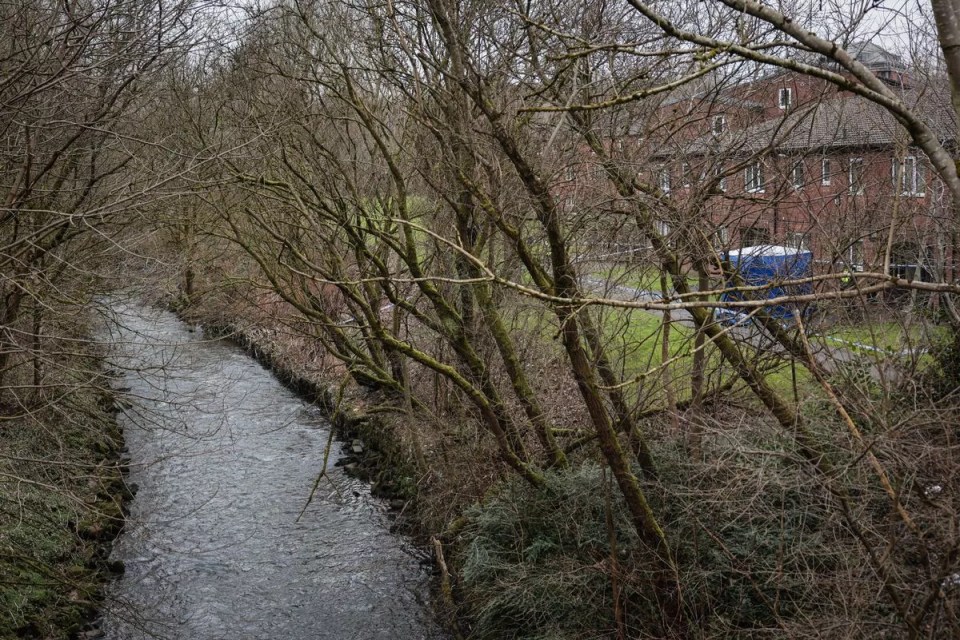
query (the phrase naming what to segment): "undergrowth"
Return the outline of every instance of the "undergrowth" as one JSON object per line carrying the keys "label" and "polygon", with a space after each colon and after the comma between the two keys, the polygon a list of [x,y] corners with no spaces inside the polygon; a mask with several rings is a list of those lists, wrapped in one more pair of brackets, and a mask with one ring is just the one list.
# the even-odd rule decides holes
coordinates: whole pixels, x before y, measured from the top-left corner
{"label": "undergrowth", "polygon": [[[599,467],[585,464],[572,472],[548,474],[546,488],[538,490],[514,480],[504,482],[494,498],[467,511],[470,523],[462,534],[465,541],[458,559],[461,569],[462,587],[472,623],[472,638],[568,638],[611,631],[614,627],[610,573],[610,546],[606,524],[605,501],[596,499],[605,491]],[[619,549],[628,554],[639,548],[637,537],[614,490],[610,500]]]}
{"label": "undergrowth", "polygon": [[[459,570],[459,590],[471,638],[562,639],[616,637],[619,626],[624,638],[662,637],[663,623],[653,589],[652,565],[629,520],[624,505],[594,462],[565,471],[548,473],[545,489],[537,490],[517,480],[505,480],[485,503],[471,507],[455,560]],[[662,450],[664,481],[648,488],[672,543],[684,592],[684,609],[691,637],[739,637],[745,633],[787,628],[813,613],[829,616],[825,602],[835,602],[833,576],[846,573],[844,546],[834,544],[836,528],[825,516],[821,496],[811,495],[802,477],[772,456],[760,464],[729,449],[715,452],[725,464],[693,465]],[[743,489],[753,481],[763,490],[747,495]]]}
{"label": "undergrowth", "polygon": [[101,601],[104,583],[119,567],[108,561],[109,543],[123,524],[123,500],[129,497],[116,460],[122,439],[112,415],[110,398],[94,380],[100,375],[98,358],[74,354],[57,358],[62,367],[49,373],[44,386],[34,397],[22,399],[30,413],[5,417],[0,432],[0,638],[72,638],[90,623]]}

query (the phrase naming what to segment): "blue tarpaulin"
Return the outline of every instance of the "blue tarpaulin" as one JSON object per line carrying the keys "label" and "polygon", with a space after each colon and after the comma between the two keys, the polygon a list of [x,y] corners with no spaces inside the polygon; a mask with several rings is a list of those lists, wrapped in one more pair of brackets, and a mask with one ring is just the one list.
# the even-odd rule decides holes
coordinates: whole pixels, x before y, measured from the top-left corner
{"label": "blue tarpaulin", "polygon": [[[745,292],[730,292],[722,294],[721,301],[725,302],[743,300],[767,299],[790,295],[798,295],[812,292],[812,283],[784,285],[784,281],[806,278],[812,275],[812,253],[806,250],[774,245],[758,245],[728,252],[724,256],[737,276],[748,286],[771,286],[761,290]],[[780,320],[789,321],[794,318],[796,305],[775,305],[766,308],[769,315]],[[717,317],[726,320],[735,320],[752,309],[735,308],[717,309]],[[737,286],[737,277],[727,279],[726,288],[733,288]]]}

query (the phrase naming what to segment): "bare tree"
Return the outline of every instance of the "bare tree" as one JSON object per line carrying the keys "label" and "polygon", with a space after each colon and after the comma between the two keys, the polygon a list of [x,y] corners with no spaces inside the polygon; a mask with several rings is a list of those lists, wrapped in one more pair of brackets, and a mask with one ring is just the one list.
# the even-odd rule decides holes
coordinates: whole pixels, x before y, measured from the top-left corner
{"label": "bare tree", "polygon": [[[577,469],[586,458],[603,460],[643,552],[633,569],[646,586],[659,634],[711,633],[709,607],[685,585],[707,583],[686,534],[693,530],[746,583],[770,622],[796,636],[818,611],[804,563],[828,547],[844,551],[824,571],[832,586],[818,634],[840,624],[851,637],[882,619],[909,637],[948,635],[955,627],[950,588],[956,569],[955,499],[941,494],[952,467],[937,450],[951,447],[952,425],[937,430],[953,388],[941,365],[917,352],[909,366],[861,352],[865,344],[812,329],[800,307],[812,301],[834,314],[852,305],[869,318],[888,311],[874,296],[898,291],[939,293],[953,322],[952,251],[959,191],[951,139],[926,106],[937,103],[938,76],[908,97],[852,51],[870,35],[877,6],[841,7],[819,21],[807,4],[775,9],[749,1],[602,4],[414,1],[372,7],[304,2],[279,3],[258,17],[255,29],[204,84],[207,117],[191,142],[199,149],[213,139],[231,142],[216,171],[190,177],[206,189],[189,208],[217,213],[218,223],[198,225],[243,249],[232,273],[241,316],[259,306],[265,323],[286,324],[338,361],[345,377],[403,399],[407,416],[458,414],[481,425],[470,451],[434,420],[432,432],[406,423],[428,477],[455,447],[461,458],[505,463],[481,474],[491,482],[509,469],[539,491],[549,485],[552,470]],[[919,166],[912,148],[925,155],[947,215],[935,232],[942,249],[935,279],[897,273],[899,234],[925,232],[916,212]],[[744,281],[729,259],[731,249],[778,240],[803,246],[807,233],[820,235],[825,267],[816,273],[757,284]],[[816,514],[817,527],[794,529],[831,541],[810,551],[798,536],[776,555],[777,577],[746,568],[752,551],[734,551],[736,523],[793,518],[797,513]],[[869,105],[872,129],[884,129],[891,158],[839,158],[826,151],[856,115],[835,96],[838,88]],[[792,73],[769,117],[752,107],[725,116],[723,101],[744,105],[774,69]],[[763,590],[767,578],[785,593],[785,574],[805,584],[786,611]],[[224,282],[210,274],[184,285],[196,308]],[[934,7],[950,80],[948,11]],[[744,314],[748,328],[717,323],[714,310],[723,307]],[[787,495],[805,494],[794,509],[768,501],[768,486]],[[711,496],[702,516],[677,515],[676,504],[695,511],[697,496]],[[786,326],[774,313],[785,304],[797,308],[795,324]],[[815,180],[843,192],[797,193]],[[182,100],[188,119],[204,112],[190,95]],[[859,255],[866,240],[879,248],[870,259]],[[877,590],[885,604],[866,603]],[[820,125],[832,112],[834,129]],[[774,226],[760,234],[763,216]]]}

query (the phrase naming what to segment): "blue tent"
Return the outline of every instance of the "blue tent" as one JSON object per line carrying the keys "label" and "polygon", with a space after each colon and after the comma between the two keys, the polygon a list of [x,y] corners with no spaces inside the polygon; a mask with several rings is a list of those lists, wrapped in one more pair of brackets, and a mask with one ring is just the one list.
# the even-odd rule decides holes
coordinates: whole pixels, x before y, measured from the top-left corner
{"label": "blue tent", "polygon": [[[774,245],[758,245],[728,252],[724,257],[746,286],[762,286],[769,285],[769,288],[750,292],[730,292],[722,294],[721,301],[731,301],[775,298],[788,295],[798,295],[812,292],[812,283],[782,285],[784,281],[806,278],[812,275],[812,253],[806,250]],[[795,305],[776,305],[766,308],[769,315],[782,321],[793,320],[796,309]],[[743,314],[751,312],[752,308],[734,308],[717,309],[716,315],[718,319],[733,321],[741,320]],[[736,278],[729,278],[726,284],[727,289],[736,287]]]}

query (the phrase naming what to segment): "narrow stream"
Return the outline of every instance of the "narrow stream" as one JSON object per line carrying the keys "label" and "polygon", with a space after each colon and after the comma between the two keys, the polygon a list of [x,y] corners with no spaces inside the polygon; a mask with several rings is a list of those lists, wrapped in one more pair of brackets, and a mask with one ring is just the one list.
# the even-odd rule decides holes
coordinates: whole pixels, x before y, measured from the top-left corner
{"label": "narrow stream", "polygon": [[324,480],[312,502],[297,521],[320,469],[330,427],[318,412],[283,388],[268,372],[230,343],[206,340],[168,313],[116,302],[110,337],[115,349],[113,365],[125,373],[119,384],[128,387],[132,406],[120,416],[132,460],[129,481],[139,485],[130,520],[113,553],[126,564],[126,572],[114,586],[103,622],[105,637],[113,639],[168,638],[173,640],[443,638],[430,613],[425,558],[403,539],[390,533],[384,504],[370,496],[368,486],[346,477],[337,467],[330,470],[334,486]]}

